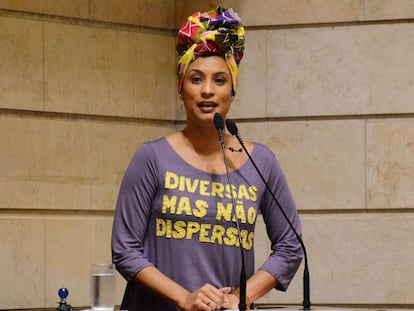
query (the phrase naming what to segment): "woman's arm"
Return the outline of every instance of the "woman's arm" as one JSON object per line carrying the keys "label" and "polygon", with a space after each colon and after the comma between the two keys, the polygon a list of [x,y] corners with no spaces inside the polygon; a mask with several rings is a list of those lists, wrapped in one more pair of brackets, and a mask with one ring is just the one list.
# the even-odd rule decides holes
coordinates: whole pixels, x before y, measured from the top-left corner
{"label": "woman's arm", "polygon": [[258,270],[247,282],[246,287],[247,297],[249,297],[250,301],[253,302],[257,300],[267,293],[272,289],[276,287],[277,281],[272,275],[267,272],[263,270]]}
{"label": "woman's arm", "polygon": [[[277,281],[272,275],[267,272],[262,270],[258,270],[255,274],[250,277],[246,284],[246,304],[249,309],[250,304],[262,297],[272,289],[276,287]],[[223,307],[234,309],[238,308],[240,294],[238,288],[229,295],[229,302]]]}

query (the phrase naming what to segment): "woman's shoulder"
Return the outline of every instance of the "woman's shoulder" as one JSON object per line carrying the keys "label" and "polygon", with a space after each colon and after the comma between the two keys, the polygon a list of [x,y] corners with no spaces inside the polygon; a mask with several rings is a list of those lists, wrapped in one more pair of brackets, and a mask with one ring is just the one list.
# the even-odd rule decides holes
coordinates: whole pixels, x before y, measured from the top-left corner
{"label": "woman's shoulder", "polygon": [[167,137],[160,137],[155,139],[146,141],[141,144],[138,148],[138,150],[143,149],[152,150],[156,152],[165,148],[168,144],[166,138]]}
{"label": "woman's shoulder", "polygon": [[136,158],[154,158],[154,154],[158,154],[162,151],[165,150],[166,145],[166,141],[165,137],[161,137],[156,139],[146,141],[139,145],[136,150],[134,156]]}
{"label": "woman's shoulder", "polygon": [[280,164],[277,157],[276,153],[268,146],[261,143],[255,142],[253,144],[253,149],[251,153],[251,158],[255,161],[258,166],[265,167],[265,168],[274,167],[278,169],[280,169]]}
{"label": "woman's shoulder", "polygon": [[253,153],[257,156],[273,157],[275,156],[274,153],[271,148],[270,148],[266,145],[263,144],[259,142],[251,142],[252,148],[252,153]]}

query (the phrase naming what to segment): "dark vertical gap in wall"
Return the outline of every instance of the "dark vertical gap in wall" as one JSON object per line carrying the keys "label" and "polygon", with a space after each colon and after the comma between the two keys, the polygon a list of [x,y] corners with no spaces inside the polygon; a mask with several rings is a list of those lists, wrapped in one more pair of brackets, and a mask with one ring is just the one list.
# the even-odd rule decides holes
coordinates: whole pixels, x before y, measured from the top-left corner
{"label": "dark vertical gap in wall", "polygon": [[46,291],[47,287],[46,268],[46,222],[45,218],[42,219],[43,225],[43,284],[44,290],[42,306],[46,306],[46,299],[47,295]]}
{"label": "dark vertical gap in wall", "polygon": [[367,129],[368,119],[365,119],[364,122],[364,196],[365,202],[364,207],[367,212],[368,208],[368,193],[369,189],[368,188],[368,180],[367,176],[368,174],[368,167],[367,144]]}
{"label": "dark vertical gap in wall", "polygon": [[46,85],[45,66],[45,22],[43,21],[41,22],[42,28],[42,72],[42,77],[43,81],[42,85],[43,89],[43,100],[42,107],[44,112],[46,109]]}

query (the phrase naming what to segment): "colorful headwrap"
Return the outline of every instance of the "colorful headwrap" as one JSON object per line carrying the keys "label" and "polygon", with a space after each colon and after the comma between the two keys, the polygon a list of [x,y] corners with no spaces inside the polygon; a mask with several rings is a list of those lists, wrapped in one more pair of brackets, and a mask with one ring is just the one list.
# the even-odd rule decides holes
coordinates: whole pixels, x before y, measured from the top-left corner
{"label": "colorful headwrap", "polygon": [[231,73],[233,90],[233,94],[237,92],[238,78],[238,66],[243,56],[245,35],[245,30],[238,15],[231,9],[218,8],[205,13],[197,12],[187,18],[183,25],[179,29],[177,37],[177,51],[179,55],[179,59],[177,68],[178,80],[178,92],[181,93],[183,84],[184,77],[191,62],[200,56],[217,55],[224,58]]}

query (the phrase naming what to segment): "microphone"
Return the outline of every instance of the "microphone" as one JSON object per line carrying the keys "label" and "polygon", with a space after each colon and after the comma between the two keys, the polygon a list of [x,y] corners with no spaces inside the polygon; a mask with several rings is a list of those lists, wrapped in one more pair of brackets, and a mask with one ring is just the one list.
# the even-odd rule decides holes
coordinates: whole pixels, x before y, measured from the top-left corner
{"label": "microphone", "polygon": [[306,249],[303,241],[286,214],[281,205],[270,188],[270,187],[264,178],[245,146],[242,138],[235,123],[232,119],[226,119],[226,126],[231,135],[236,136],[243,149],[248,156],[255,169],[264,183],[267,189],[271,195],[274,201],[282,213],[285,219],[294,233],[302,248],[304,255],[304,264],[303,287],[303,303],[302,301],[303,310],[311,310],[310,291],[310,280],[308,263],[308,259]]}
{"label": "microphone", "polygon": [[[240,311],[246,311],[246,275],[245,258],[243,250],[240,225],[235,209],[236,206],[233,191],[230,191],[231,195],[232,205],[235,218],[238,235],[239,246],[241,257],[240,287],[239,300],[239,307],[238,305]],[[224,139],[223,134],[224,126],[224,122],[221,114],[216,112],[214,115],[214,124],[218,132],[219,140],[223,154],[226,171],[227,179],[230,186],[232,185],[231,178],[229,172],[228,162],[225,150]]]}
{"label": "microphone", "polygon": [[[214,114],[214,120],[213,118],[214,124],[218,132],[219,140],[220,145],[224,147],[224,136],[223,138],[224,123],[223,119],[220,113],[218,113],[218,112]],[[225,163],[226,164],[226,168],[227,168],[227,164]],[[226,156],[225,159],[226,161]]]}

